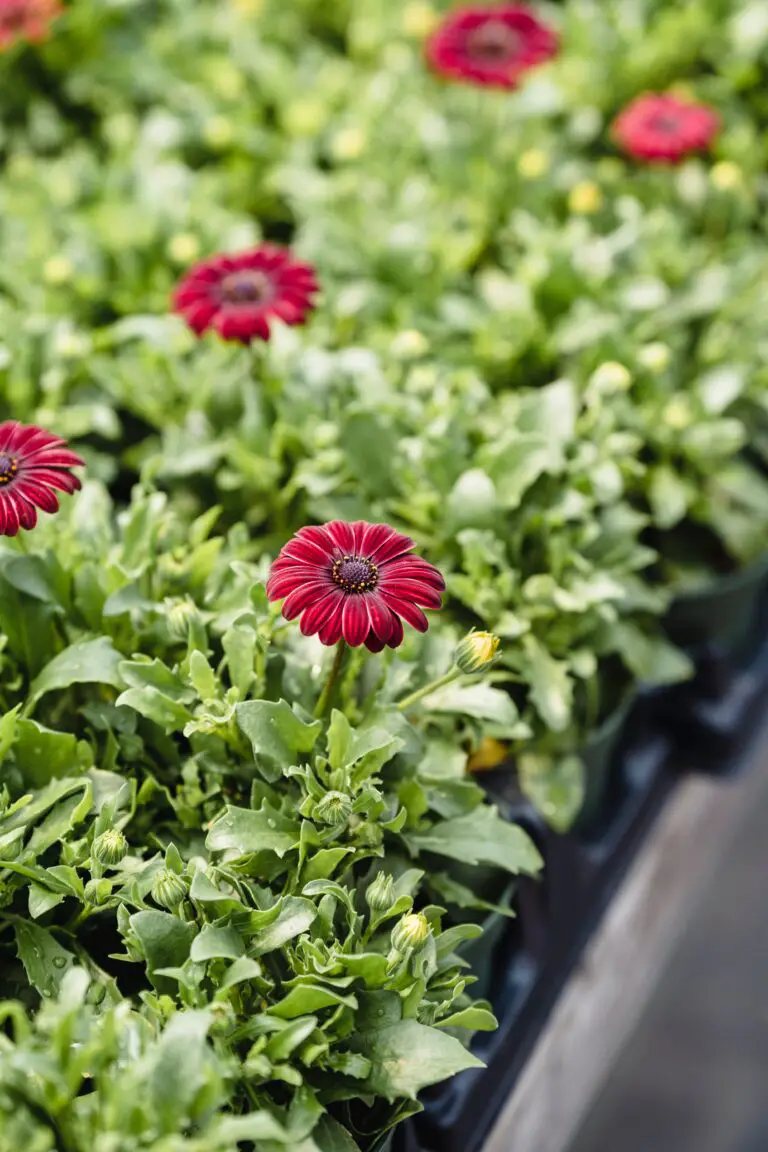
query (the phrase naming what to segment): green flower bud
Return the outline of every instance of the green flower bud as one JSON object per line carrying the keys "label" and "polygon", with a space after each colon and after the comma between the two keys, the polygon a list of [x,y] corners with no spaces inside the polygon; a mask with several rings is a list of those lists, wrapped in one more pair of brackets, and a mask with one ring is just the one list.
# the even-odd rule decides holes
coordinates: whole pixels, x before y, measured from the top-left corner
{"label": "green flower bud", "polygon": [[170,635],[179,640],[186,640],[192,625],[201,621],[202,617],[195,603],[190,598],[168,598],[165,602],[167,624]]}
{"label": "green flower bud", "polygon": [[0,787],[0,815],[4,814],[10,803],[10,794],[5,784]]}
{"label": "green flower bud", "polygon": [[187,884],[183,878],[174,872],[164,869],[157,874],[152,882],[151,893],[152,899],[159,905],[168,909],[174,909],[181,903],[187,893]]}
{"label": "green flower bud", "polygon": [[476,673],[491,664],[495,658],[500,644],[499,638],[489,632],[473,630],[458,644],[455,655],[455,663],[463,673]]}
{"label": "green flower bud", "polygon": [[352,801],[346,794],[338,791],[330,791],[316,803],[314,810],[314,817],[321,822],[331,825],[340,825],[347,822],[352,812]]}
{"label": "green flower bud", "polygon": [[394,885],[392,876],[383,872],[378,872],[375,878],[366,891],[366,900],[371,910],[375,912],[383,912],[388,910],[394,902]]}
{"label": "green flower bud", "polygon": [[86,883],[84,891],[84,898],[86,903],[95,906],[100,906],[106,903],[112,891],[112,882],[106,878],[92,879]]}
{"label": "green flower bud", "polygon": [[94,839],[92,846],[91,853],[94,860],[103,865],[114,866],[120,863],[128,852],[128,844],[124,835],[118,829],[109,829]]}
{"label": "green flower bud", "polygon": [[391,943],[393,951],[402,954],[407,948],[419,948],[428,937],[430,929],[428,921],[422,913],[409,913],[402,917],[394,927],[391,934]]}

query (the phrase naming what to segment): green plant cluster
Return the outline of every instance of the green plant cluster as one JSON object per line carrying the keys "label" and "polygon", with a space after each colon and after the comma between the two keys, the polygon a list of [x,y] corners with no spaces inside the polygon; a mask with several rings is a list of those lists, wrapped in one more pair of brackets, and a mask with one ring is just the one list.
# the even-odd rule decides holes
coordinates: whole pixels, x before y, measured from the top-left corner
{"label": "green plant cluster", "polygon": [[[70,440],[87,461],[84,492],[24,540],[0,545],[0,961],[8,1025],[0,1033],[0,1147],[62,1152],[255,1148],[329,1152],[377,1149],[423,1087],[474,1063],[465,1041],[493,1023],[487,1004],[474,1002],[462,949],[479,931],[471,921],[506,909],[510,882],[541,864],[531,842],[487,803],[466,762],[490,741],[517,765],[523,788],[557,828],[575,819],[585,787],[579,751],[640,683],[670,683],[690,674],[689,659],[667,640],[663,618],[674,595],[752,564],[768,544],[768,392],[765,362],[768,23],[760,0],[567,0],[536,5],[561,36],[560,54],[511,93],[444,83],[425,68],[422,42],[451,4],[421,0],[72,0],[40,45],[17,44],[0,55],[0,390],[4,418],[39,424]],[[268,564],[299,526],[332,519],[385,521],[409,533],[447,579],[446,608],[394,655],[349,659],[329,723],[312,718],[330,656],[266,604]],[[195,260],[267,240],[289,245],[316,269],[322,295],[305,329],[276,326],[269,344],[246,348],[192,335],[170,308],[171,289]],[[654,167],[620,155],[609,138],[612,118],[639,93],[674,89],[713,106],[723,120],[712,154]],[[494,668],[445,683],[407,710],[397,704],[447,673],[469,628],[487,629],[503,641]]]}

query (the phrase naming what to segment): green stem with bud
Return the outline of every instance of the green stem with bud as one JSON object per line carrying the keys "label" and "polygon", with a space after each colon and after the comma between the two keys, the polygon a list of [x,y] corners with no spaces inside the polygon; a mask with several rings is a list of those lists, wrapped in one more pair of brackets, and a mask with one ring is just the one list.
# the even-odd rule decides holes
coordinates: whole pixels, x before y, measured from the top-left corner
{"label": "green stem with bud", "polygon": [[346,642],[342,637],[337,644],[334,659],[328,678],[316,705],[313,715],[318,719],[323,718],[327,711],[332,693],[341,668],[347,647]]}
{"label": "green stem with bud", "polygon": [[455,664],[448,673],[441,677],[416,690],[398,703],[396,707],[400,710],[404,710],[436,690],[449,684],[460,677],[462,673],[460,669]]}

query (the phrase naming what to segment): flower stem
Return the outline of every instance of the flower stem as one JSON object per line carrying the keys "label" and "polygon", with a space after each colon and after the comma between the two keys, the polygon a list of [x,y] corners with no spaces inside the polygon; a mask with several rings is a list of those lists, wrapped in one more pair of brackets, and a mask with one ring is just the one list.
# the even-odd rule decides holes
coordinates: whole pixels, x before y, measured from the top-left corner
{"label": "flower stem", "polygon": [[346,641],[342,638],[338,642],[333,663],[326,683],[318,700],[313,714],[315,718],[322,718],[326,713],[335,684],[343,661],[347,646]]}
{"label": "flower stem", "polygon": [[459,678],[462,674],[459,668],[455,666],[447,673],[441,677],[416,690],[398,703],[396,707],[400,710],[404,710],[431,693]]}

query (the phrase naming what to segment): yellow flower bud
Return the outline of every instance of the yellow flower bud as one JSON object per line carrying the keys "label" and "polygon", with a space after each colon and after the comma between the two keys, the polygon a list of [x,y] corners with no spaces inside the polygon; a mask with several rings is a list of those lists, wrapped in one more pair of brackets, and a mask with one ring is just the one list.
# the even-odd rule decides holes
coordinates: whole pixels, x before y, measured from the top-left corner
{"label": "yellow flower bud", "polygon": [[457,646],[455,657],[455,663],[463,673],[474,673],[488,666],[496,657],[500,643],[499,637],[484,631],[471,631]]}
{"label": "yellow flower bud", "polygon": [[409,329],[399,332],[394,338],[391,345],[391,351],[394,356],[403,359],[413,359],[423,356],[429,349],[429,342],[423,334],[416,330]]}
{"label": "yellow flower bud", "polygon": [[197,259],[200,253],[200,243],[197,237],[191,233],[178,233],[170,238],[167,247],[168,257],[175,263],[181,266],[188,265]]}
{"label": "yellow flower bud", "polygon": [[638,361],[651,372],[660,373],[666,370],[671,360],[671,352],[669,346],[662,342],[652,342],[640,348],[637,354]]}
{"label": "yellow flower bud", "polygon": [[227,147],[232,141],[234,137],[234,129],[232,123],[225,117],[217,115],[209,118],[204,122],[202,130],[203,139],[208,146],[214,149],[222,149]]}
{"label": "yellow flower bud", "polygon": [[502,763],[507,759],[508,751],[507,746],[501,742],[491,737],[484,737],[477,750],[468,757],[467,770],[471,773],[479,772],[493,769]]}
{"label": "yellow flower bud", "polygon": [[62,255],[57,255],[49,258],[46,262],[43,268],[43,277],[46,282],[53,285],[58,285],[66,283],[72,278],[74,271],[73,265],[69,259]]}
{"label": "yellow flower bud", "polygon": [[403,953],[408,948],[418,948],[425,942],[429,933],[429,923],[423,913],[409,913],[404,916],[395,926],[391,934],[391,940],[392,948],[399,953]]}
{"label": "yellow flower bud", "polygon": [[627,368],[621,363],[608,361],[598,366],[590,380],[590,384],[599,394],[609,394],[627,390],[630,386],[632,378]]}
{"label": "yellow flower bud", "polygon": [[439,14],[429,3],[415,2],[406,5],[402,15],[402,27],[407,36],[417,38],[426,37],[436,28],[440,20]]}
{"label": "yellow flower bud", "polygon": [[547,153],[539,149],[530,149],[521,154],[518,160],[517,167],[519,174],[526,179],[533,179],[538,178],[544,175],[548,172],[550,165],[550,159]]}
{"label": "yellow flower bud", "polygon": [[359,127],[350,126],[337,132],[331,140],[331,151],[334,158],[341,161],[357,159],[363,152],[367,142],[366,133]]}
{"label": "yellow flower bud", "polygon": [[668,402],[663,412],[663,418],[665,423],[671,428],[678,430],[682,430],[688,427],[692,422],[694,417],[689,401],[683,397],[676,397]]}
{"label": "yellow flower bud", "polygon": [[739,165],[729,161],[723,161],[714,165],[710,172],[710,181],[715,188],[720,191],[728,191],[736,189],[743,184],[743,172]]}
{"label": "yellow flower bud", "polygon": [[586,215],[593,214],[600,210],[603,204],[603,194],[598,185],[591,181],[580,181],[571,190],[568,197],[568,208],[571,213]]}

